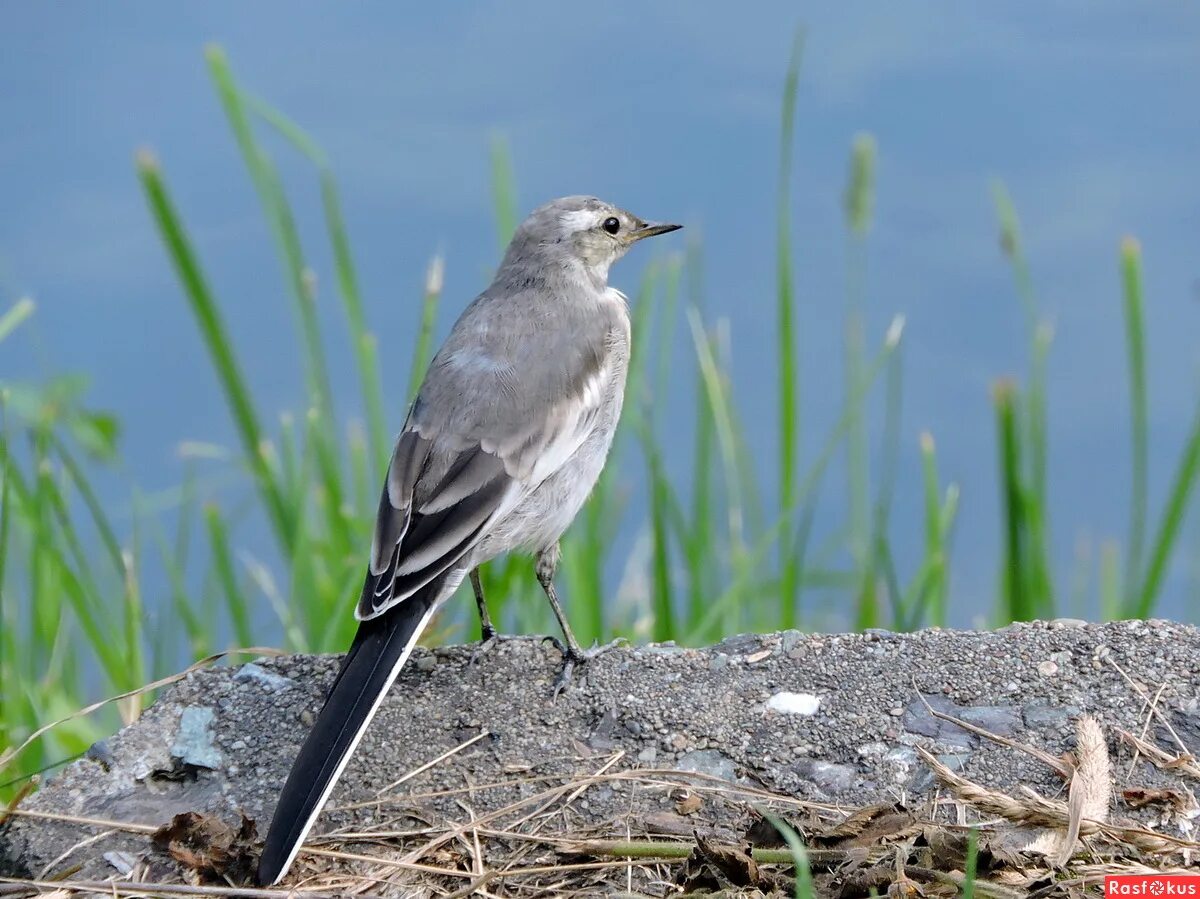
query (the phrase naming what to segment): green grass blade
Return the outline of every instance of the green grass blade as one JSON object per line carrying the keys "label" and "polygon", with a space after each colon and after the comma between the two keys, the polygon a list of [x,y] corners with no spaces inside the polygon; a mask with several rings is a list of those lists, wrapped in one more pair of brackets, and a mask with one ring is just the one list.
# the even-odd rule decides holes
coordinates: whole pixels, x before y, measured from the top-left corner
{"label": "green grass blade", "polygon": [[431,361],[433,352],[432,348],[438,308],[444,284],[444,259],[437,254],[431,261],[427,270],[417,335],[409,376],[407,396],[410,403],[416,396]]}
{"label": "green grass blade", "polygon": [[924,602],[912,608],[910,620],[915,626],[924,620],[931,625],[942,627],[946,625],[945,592],[939,588],[944,577],[945,549],[944,535],[941,525],[941,494],[936,457],[936,449],[933,437],[929,432],[921,432],[920,447],[922,464],[924,512],[925,554],[924,564],[930,568],[930,581],[928,592],[922,593],[922,599],[928,599],[927,607]]}
{"label": "green grass blade", "polygon": [[[9,595],[6,589],[7,579],[7,563],[11,531],[10,500],[11,478],[9,474],[9,455],[8,448],[10,436],[5,391],[0,386],[0,626],[8,635],[12,633],[11,627],[16,622],[9,620],[7,606],[4,602],[4,598]],[[4,664],[4,659],[0,659],[0,665]]]}
{"label": "green grass blade", "polygon": [[1024,252],[1019,220],[1010,195],[1005,185],[999,181],[993,181],[992,192],[1000,227],[1000,240],[1002,249],[1012,265],[1016,287],[1025,313],[1027,329],[1031,337],[1037,326],[1038,316],[1036,297],[1031,276]]}
{"label": "green grass blade", "polygon": [[1027,525],[1021,473],[1020,442],[1017,421],[1017,398],[1015,384],[1002,380],[993,387],[993,401],[997,415],[1005,541],[1002,577],[1004,608],[1002,619],[1006,621],[1028,621],[1037,617],[1036,605],[1028,587],[1029,574],[1026,553],[1026,537]]}
{"label": "green grass blade", "polygon": [[32,316],[36,309],[35,303],[29,298],[21,298],[7,311],[0,318],[0,341],[2,341],[26,320]]}
{"label": "green grass blade", "polygon": [[1099,592],[1101,620],[1110,621],[1123,617],[1123,612],[1127,604],[1122,598],[1124,590],[1121,574],[1121,554],[1119,545],[1113,540],[1105,540],[1101,547],[1099,583]]}
{"label": "green grass blade", "polygon": [[1193,421],[1185,448],[1169,490],[1168,497],[1148,559],[1147,569],[1136,598],[1136,603],[1125,617],[1149,618],[1157,601],[1170,557],[1186,516],[1188,502],[1200,470],[1200,409]]}
{"label": "green grass blade", "polygon": [[51,442],[60,461],[84,501],[85,506],[88,510],[115,572],[119,577],[124,577],[126,566],[123,552],[111,521],[83,469],[64,442],[56,435],[51,435]]}
{"label": "green grass blade", "polygon": [[223,50],[211,44],[206,50],[206,59],[223,108],[242,154],[277,246],[299,323],[304,349],[304,370],[312,396],[326,418],[334,421],[331,389],[314,301],[315,281],[305,262],[293,215],[275,167],[256,139],[247,111],[247,105]]}
{"label": "green grass blade", "polygon": [[365,313],[336,181],[324,150],[297,124],[279,110],[257,97],[241,91],[242,102],[289,142],[314,165],[318,172],[326,227],[333,253],[339,293],[349,326],[352,348],[358,369],[367,423],[367,430],[372,451],[382,468],[390,448],[390,442],[386,428],[380,371],[374,348],[374,339],[367,327]]}
{"label": "green grass blade", "polygon": [[646,428],[646,458],[648,470],[647,475],[650,486],[650,520],[652,545],[651,562],[652,607],[654,617],[653,640],[661,642],[675,638],[678,632],[673,600],[670,570],[670,552],[668,523],[669,485],[660,456]]}
{"label": "green grass blade", "polygon": [[795,899],[812,899],[816,896],[806,847],[795,829],[782,819],[759,808],[758,810],[783,838],[792,854],[795,868],[795,882],[794,893]]}
{"label": "green grass blade", "polygon": [[964,878],[962,888],[963,899],[974,899],[977,874],[978,852],[978,840],[979,832],[977,828],[973,827],[969,830],[966,857],[964,865]]}
{"label": "green grass blade", "polygon": [[[870,230],[874,200],[875,139],[870,135],[862,134],[855,138],[851,154],[850,171],[844,198],[844,208],[847,232],[847,269],[844,349],[844,401],[852,406],[846,445],[846,463],[850,524],[850,550],[855,566],[864,573],[865,588],[859,599],[864,600],[872,590],[873,566],[868,558],[871,541],[869,462],[863,401],[856,399],[863,374],[865,351],[866,240]],[[860,603],[860,622],[866,608]]]}
{"label": "green grass blade", "polygon": [[1144,310],[1140,246],[1134,238],[1128,236],[1121,244],[1120,254],[1126,339],[1129,371],[1132,451],[1131,496],[1128,557],[1125,574],[1127,596],[1133,597],[1142,575],[1147,513],[1148,473],[1148,410],[1146,371]]}
{"label": "green grass blade", "polygon": [[251,467],[277,537],[286,549],[290,550],[293,529],[285,502],[263,453],[264,440],[252,396],[233,351],[232,343],[214,296],[210,290],[197,258],[169,195],[157,161],[147,152],[141,152],[137,160],[138,173],[154,220],[181,282],[229,406],[248,462]]}
{"label": "green grass blade", "polygon": [[515,176],[507,141],[502,135],[497,134],[492,136],[490,147],[491,173],[491,181],[496,232],[500,254],[504,253],[517,226],[517,208]]}
{"label": "green grass blade", "polygon": [[370,448],[377,465],[382,466],[390,447],[383,399],[382,380],[373,337],[368,330],[355,268],[341,208],[335,180],[329,169],[321,172],[322,196],[327,226],[333,248],[339,291],[350,328],[353,350],[358,369],[364,404]]}
{"label": "green grass blade", "polygon": [[249,614],[249,601],[240,584],[234,566],[227,527],[219,510],[214,504],[208,504],[204,511],[209,538],[213,567],[221,589],[234,631],[234,638],[238,646],[254,646]]}
{"label": "green grass blade", "polygon": [[[898,342],[888,361],[885,378],[886,400],[881,450],[881,478],[874,505],[870,538],[870,551],[861,579],[858,618],[862,629],[876,626],[879,605],[876,586],[881,567],[885,575],[889,575],[887,561],[891,558],[888,546],[888,529],[898,465],[902,388],[902,345]],[[903,629],[905,625],[902,606],[903,598],[896,584],[893,572],[889,578],[889,600],[893,606],[896,627]],[[853,419],[848,430],[848,440],[853,428]]]}
{"label": "green grass blade", "polygon": [[[781,509],[792,509],[794,502],[796,469],[799,440],[799,426],[797,352],[794,318],[795,314],[794,279],[792,268],[791,199],[791,178],[795,124],[796,99],[803,43],[803,32],[798,30],[794,38],[782,96],[777,222],[776,272],[777,276],[776,312],[778,372],[779,488]],[[788,616],[795,603],[799,576],[794,561],[788,553],[791,537],[783,533],[780,545],[780,578],[779,609],[781,618]]]}
{"label": "green grass blade", "polygon": [[[716,511],[713,480],[715,425],[705,391],[697,390],[695,397],[691,499],[691,528],[683,542],[688,576],[688,618],[691,625],[702,618],[708,605],[716,578],[716,561],[711,549],[715,544],[714,516]],[[703,298],[702,248],[698,240],[690,239],[687,245],[686,260],[689,304],[696,309],[702,308]]]}

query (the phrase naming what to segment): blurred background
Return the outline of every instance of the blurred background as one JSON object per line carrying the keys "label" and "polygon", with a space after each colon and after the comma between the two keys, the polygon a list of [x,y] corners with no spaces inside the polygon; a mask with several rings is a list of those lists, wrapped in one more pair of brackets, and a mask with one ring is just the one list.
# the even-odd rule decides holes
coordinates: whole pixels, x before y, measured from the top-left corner
{"label": "blurred background", "polygon": [[[1019,617],[1159,615],[1194,620],[1200,584],[1200,534],[1190,491],[1200,459],[1199,179],[1200,12],[1194,4],[1014,3],[987,9],[952,3],[729,6],[667,1],[637,10],[544,3],[422,7],[259,4],[9,7],[0,57],[0,384],[5,400],[0,581],[3,598],[3,745],[16,745],[40,722],[234,644],[337,651],[345,645],[389,438],[402,426],[413,380],[458,313],[487,282],[515,220],[547,198],[588,192],[687,230],[634,253],[611,273],[630,298],[641,343],[623,434],[598,496],[569,536],[562,586],[581,636],[707,641],[737,629],[990,626]],[[549,628],[528,562],[492,565],[487,582],[507,628]],[[27,771],[85,744],[91,724],[20,760]],[[434,639],[474,639],[465,601]]]}

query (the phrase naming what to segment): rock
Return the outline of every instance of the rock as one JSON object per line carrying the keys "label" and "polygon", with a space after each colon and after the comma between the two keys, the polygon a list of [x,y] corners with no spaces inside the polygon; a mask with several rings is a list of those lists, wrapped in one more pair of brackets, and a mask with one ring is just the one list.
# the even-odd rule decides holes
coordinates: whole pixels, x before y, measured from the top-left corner
{"label": "rock", "polygon": [[171,756],[184,764],[199,768],[216,769],[220,767],[222,760],[221,754],[214,744],[214,737],[212,726],[215,716],[213,708],[206,706],[190,706],[183,709],[180,716],[178,732],[170,750]]}
{"label": "rock", "polygon": [[1074,705],[1052,706],[1039,703],[1033,703],[1022,708],[1022,716],[1025,726],[1029,728],[1061,728],[1066,726],[1082,714],[1081,710]]}
{"label": "rock", "polygon": [[707,749],[688,752],[681,756],[675,766],[677,770],[700,773],[730,781],[738,780],[734,761],[718,750]]}
{"label": "rock", "polygon": [[269,690],[279,690],[291,687],[294,683],[293,679],[267,671],[258,664],[251,662],[242,666],[234,676],[234,681],[255,683]]}
{"label": "rock", "polygon": [[[908,786],[909,791],[918,794],[927,792],[935,786],[934,776],[932,770],[926,767],[921,767],[914,775]],[[970,757],[968,753],[944,753],[937,756],[938,760],[953,771],[960,771],[965,768]]]}
{"label": "rock", "polygon": [[930,709],[1000,735],[1012,735],[1022,723],[1018,710],[1009,706],[982,705],[966,707],[958,705],[943,695],[932,694],[915,700],[908,705],[902,716],[903,727],[912,733],[934,738],[945,743],[973,746],[978,743],[978,737],[956,723],[938,717],[931,713]]}
{"label": "rock", "polygon": [[765,705],[767,709],[783,714],[808,716],[815,715],[820,705],[820,698],[810,693],[798,693],[786,691],[782,691],[772,695]]}
{"label": "rock", "polygon": [[805,759],[796,763],[793,768],[799,776],[813,783],[817,788],[833,797],[840,795],[851,789],[860,775],[858,769],[854,766],[811,759]]}
{"label": "rock", "polygon": [[[815,801],[835,800],[842,809],[891,800],[901,793],[914,808],[935,788],[914,747],[925,747],[975,781],[1012,794],[1024,785],[1050,796],[1062,791],[1059,776],[1034,759],[930,715],[919,695],[936,710],[1059,755],[1074,745],[1070,722],[1082,708],[1096,713],[1104,727],[1142,732],[1143,702],[1112,665],[1154,690],[1167,683],[1160,707],[1193,753],[1200,753],[1200,630],[1182,625],[1119,623],[1074,626],[1018,624],[997,632],[924,631],[908,634],[739,636],[707,649],[614,649],[587,664],[584,676],[554,700],[551,690],[561,659],[536,641],[513,641],[471,666],[472,646],[417,652],[390,691],[331,798],[336,808],[321,817],[317,832],[379,824],[384,813],[366,800],[409,772],[424,769],[395,790],[401,802],[410,794],[447,796],[418,802],[421,813],[465,821],[456,800],[466,786],[531,778],[577,782],[604,768],[610,775],[634,777],[639,769],[672,767]],[[338,667],[337,657],[283,656],[240,667],[197,670],[165,690],[141,718],[59,773],[22,803],[22,809],[157,827],[190,810],[237,823],[242,812],[266,831],[283,781]],[[13,816],[0,830],[0,872],[54,876],[75,868],[76,879],[110,879],[124,862],[154,853],[146,836]],[[591,786],[572,803],[573,827],[624,839],[624,821],[661,815],[664,791],[619,779]],[[486,816],[535,786],[478,791],[469,798],[473,815]],[[1142,763],[1135,773],[1141,786],[1183,789],[1176,775]],[[777,707],[787,695],[820,697],[817,714],[790,714]],[[704,826],[736,832],[737,818],[712,818]],[[1047,659],[1059,666],[1059,676],[1045,678],[1036,667]],[[1168,752],[1179,752],[1168,734],[1159,744]],[[154,865],[171,864],[159,853]]]}

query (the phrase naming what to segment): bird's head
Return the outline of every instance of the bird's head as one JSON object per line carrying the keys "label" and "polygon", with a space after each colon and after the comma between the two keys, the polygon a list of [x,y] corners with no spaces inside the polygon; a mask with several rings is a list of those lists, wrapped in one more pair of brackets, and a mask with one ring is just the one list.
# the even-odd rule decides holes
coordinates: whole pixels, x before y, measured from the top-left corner
{"label": "bird's head", "polygon": [[517,229],[507,251],[503,266],[526,263],[581,265],[592,278],[601,283],[606,283],[609,267],[635,243],[645,238],[678,230],[682,225],[648,222],[618,207],[593,197],[573,196],[554,200],[534,210]]}

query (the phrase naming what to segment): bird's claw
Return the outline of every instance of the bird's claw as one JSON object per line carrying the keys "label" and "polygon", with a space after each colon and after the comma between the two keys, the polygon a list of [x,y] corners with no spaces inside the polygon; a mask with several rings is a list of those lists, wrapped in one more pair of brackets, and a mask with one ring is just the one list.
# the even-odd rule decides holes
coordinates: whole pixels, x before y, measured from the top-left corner
{"label": "bird's claw", "polygon": [[593,646],[586,650],[576,645],[568,645],[564,647],[563,643],[555,637],[546,637],[546,641],[551,642],[559,649],[563,656],[563,665],[554,682],[553,691],[553,696],[556,700],[561,693],[572,681],[574,670],[577,665],[583,665],[615,647],[629,643],[625,638],[618,638],[605,644]]}
{"label": "bird's claw", "polygon": [[498,645],[518,638],[519,635],[500,634],[493,628],[486,628],[481,635],[481,639],[474,649],[468,662],[468,667],[474,667],[480,659]]}

